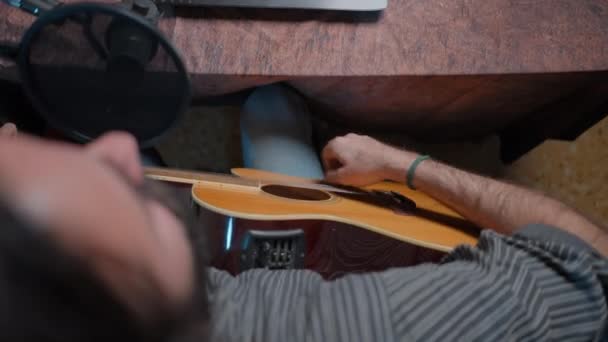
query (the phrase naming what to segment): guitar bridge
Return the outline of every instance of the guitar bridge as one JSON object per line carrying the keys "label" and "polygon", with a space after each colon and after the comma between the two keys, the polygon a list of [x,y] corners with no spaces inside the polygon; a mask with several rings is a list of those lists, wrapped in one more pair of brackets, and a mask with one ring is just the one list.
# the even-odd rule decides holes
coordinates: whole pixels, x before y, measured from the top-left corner
{"label": "guitar bridge", "polygon": [[294,229],[292,230],[265,231],[257,230],[249,230],[245,238],[245,242],[241,254],[241,271],[255,268],[276,269],[296,269],[304,267],[305,249],[305,237],[303,229]]}

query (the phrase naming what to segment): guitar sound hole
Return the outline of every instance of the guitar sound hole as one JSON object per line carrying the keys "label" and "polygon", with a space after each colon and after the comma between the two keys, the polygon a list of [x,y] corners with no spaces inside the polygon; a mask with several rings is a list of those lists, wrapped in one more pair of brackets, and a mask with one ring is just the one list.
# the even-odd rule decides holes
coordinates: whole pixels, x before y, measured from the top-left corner
{"label": "guitar sound hole", "polygon": [[314,201],[323,201],[328,200],[332,197],[326,192],[314,189],[310,189],[280,185],[263,185],[261,189],[265,192],[269,194],[284,198],[297,200]]}

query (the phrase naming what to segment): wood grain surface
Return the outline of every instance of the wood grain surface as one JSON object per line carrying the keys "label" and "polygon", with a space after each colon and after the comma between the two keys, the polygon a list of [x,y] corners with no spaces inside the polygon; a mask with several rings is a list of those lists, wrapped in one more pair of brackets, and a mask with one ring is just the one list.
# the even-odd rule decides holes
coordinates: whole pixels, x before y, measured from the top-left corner
{"label": "wood grain surface", "polygon": [[[212,8],[179,8],[175,10],[175,17],[162,20],[161,28],[183,54],[192,73],[201,74],[287,76],[340,76],[494,74],[608,70],[608,2],[597,0],[515,0],[390,0],[388,9],[378,14],[288,10],[267,10]],[[2,4],[0,13],[0,40],[16,41],[32,20],[30,16]]]}
{"label": "wood grain surface", "polygon": [[[599,77],[605,81],[608,68],[608,0],[390,0],[388,9],[380,13],[367,13],[219,8],[177,8],[159,23],[160,28],[180,51],[191,74],[194,99],[223,94],[274,82],[286,81],[311,100],[316,113],[336,121],[366,128],[391,129],[429,138],[432,131],[444,139],[482,135],[497,131],[550,104],[597,84]],[[0,41],[17,41],[32,21],[32,17],[2,4],[0,11]],[[5,60],[0,65],[11,66]]]}
{"label": "wood grain surface", "polygon": [[204,9],[181,8],[176,11],[178,18],[171,36],[178,47],[184,54],[192,71],[206,74],[320,76],[421,75],[492,74],[608,70],[608,2],[595,0],[516,0],[391,0],[387,9],[380,14],[343,13],[272,10]]}
{"label": "wood grain surface", "polygon": [[437,142],[469,138],[499,131],[513,122],[522,121],[522,125],[538,112],[557,101],[563,101],[576,105],[569,114],[577,116],[576,107],[581,107],[592,99],[581,97],[580,93],[589,92],[599,85],[608,83],[608,72],[590,73],[568,73],[458,76],[411,76],[344,78],[298,78],[288,82],[308,98],[314,113],[337,126],[347,126],[348,131],[360,131],[367,134],[392,132],[405,134],[418,140]]}

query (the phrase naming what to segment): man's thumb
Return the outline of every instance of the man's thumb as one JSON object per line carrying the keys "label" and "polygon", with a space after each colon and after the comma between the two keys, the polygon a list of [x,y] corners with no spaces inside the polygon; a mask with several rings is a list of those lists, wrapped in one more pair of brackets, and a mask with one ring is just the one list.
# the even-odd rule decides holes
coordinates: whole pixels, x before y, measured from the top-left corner
{"label": "man's thumb", "polygon": [[342,183],[345,177],[345,169],[346,168],[342,167],[337,169],[327,171],[325,176],[325,180],[328,182],[335,183]]}
{"label": "man's thumb", "polygon": [[7,137],[13,137],[17,135],[17,127],[12,123],[6,123],[0,127],[0,136]]}

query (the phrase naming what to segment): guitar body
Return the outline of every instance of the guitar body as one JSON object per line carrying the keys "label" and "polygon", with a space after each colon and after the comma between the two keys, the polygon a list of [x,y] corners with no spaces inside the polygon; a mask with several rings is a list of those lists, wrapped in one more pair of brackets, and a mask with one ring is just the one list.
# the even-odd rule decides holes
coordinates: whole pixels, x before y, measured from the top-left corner
{"label": "guitar body", "polygon": [[[235,179],[224,176],[197,174],[191,190],[192,199],[199,207],[199,217],[210,238],[212,265],[235,274],[251,268],[265,267],[274,269],[303,268],[314,270],[327,279],[332,279],[348,273],[384,270],[389,268],[410,266],[425,262],[436,262],[458,244],[476,244],[478,230],[452,210],[427,196],[396,183],[384,182],[363,188],[364,193],[351,193],[348,187],[335,189],[333,185],[321,185],[316,181],[249,169],[234,169]],[[172,175],[168,171],[150,170],[146,173],[153,178],[171,182],[180,182],[180,176]],[[396,197],[397,205],[391,202]],[[415,207],[409,205],[413,200]]]}
{"label": "guitar body", "polygon": [[[274,269],[297,268],[304,268],[318,273],[326,279],[335,279],[348,274],[380,271],[395,267],[403,267],[412,266],[427,262],[438,262],[446,253],[397,240],[356,226],[337,222],[321,220],[283,220],[273,221],[253,220],[229,217],[202,209],[200,214],[202,223],[208,231],[210,240],[211,265],[235,275],[249,269],[266,267],[267,263],[246,262],[251,260],[251,232],[281,233],[293,231],[303,231],[304,242],[302,261],[291,267],[279,266],[269,267]],[[263,247],[253,251],[260,257]]]}

